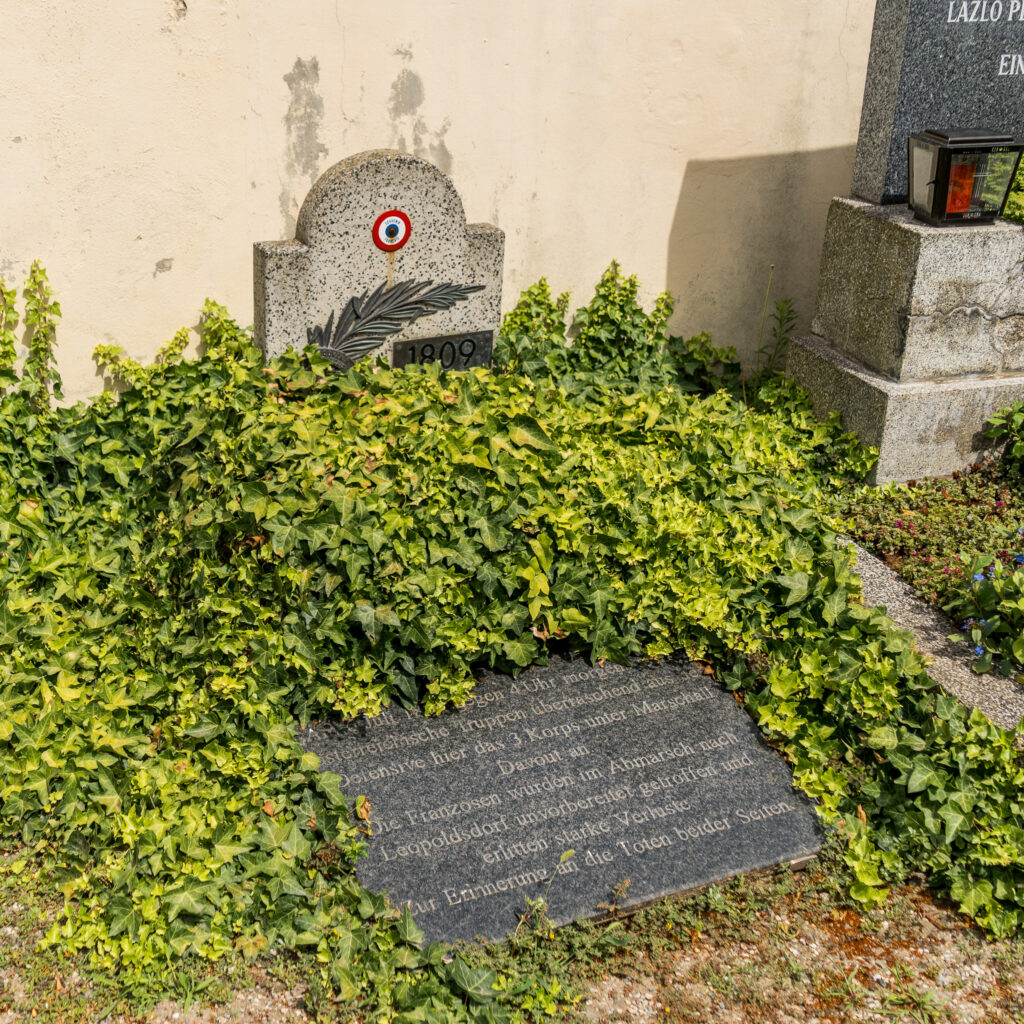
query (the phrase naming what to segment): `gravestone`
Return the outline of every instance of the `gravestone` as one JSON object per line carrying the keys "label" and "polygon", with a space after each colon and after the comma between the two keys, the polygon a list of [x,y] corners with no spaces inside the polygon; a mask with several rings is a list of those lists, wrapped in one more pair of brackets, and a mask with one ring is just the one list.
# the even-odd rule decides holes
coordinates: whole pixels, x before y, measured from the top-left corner
{"label": "gravestone", "polygon": [[257,344],[268,358],[313,342],[338,369],[345,369],[364,356],[375,353],[397,366],[438,361],[447,370],[488,365],[500,315],[504,233],[490,224],[467,224],[462,202],[448,177],[426,160],[393,151],[377,150],[350,157],[327,170],[313,186],[300,209],[295,240],[254,244],[254,331]]}
{"label": "gravestone", "polygon": [[373,719],[313,725],[299,734],[301,744],[321,757],[321,770],[336,772],[346,796],[367,795],[372,809],[368,856],[357,864],[358,879],[370,889],[388,892],[396,904],[408,903],[429,940],[499,938],[514,930],[530,899],[548,898],[550,918],[557,924],[602,913],[602,904],[629,907],[779,862],[802,863],[819,851],[822,834],[810,801],[793,789],[789,768],[767,745],[740,704],[692,663],[667,662],[595,667],[557,660],[515,678],[490,673],[478,684],[467,707],[429,718],[394,707]]}
{"label": "gravestone", "polygon": [[931,128],[978,127],[1024,135],[1024,0],[877,0],[853,180],[854,194],[876,203],[904,202],[907,197],[907,136]]}

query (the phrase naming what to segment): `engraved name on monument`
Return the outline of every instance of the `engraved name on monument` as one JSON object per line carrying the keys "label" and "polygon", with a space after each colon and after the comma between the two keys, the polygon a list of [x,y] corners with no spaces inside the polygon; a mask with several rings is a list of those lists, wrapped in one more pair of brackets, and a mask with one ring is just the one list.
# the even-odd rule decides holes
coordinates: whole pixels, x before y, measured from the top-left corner
{"label": "engraved name on monument", "polygon": [[928,128],[950,129],[970,126],[1024,135],[1024,0],[877,0],[853,180],[853,193],[875,203],[903,202],[907,196],[907,137]]}
{"label": "engraved name on monument", "polygon": [[812,807],[793,787],[788,767],[766,744],[741,706],[694,665],[675,662],[597,667],[556,661],[514,679],[491,673],[479,684],[468,707],[430,719],[394,707],[375,719],[313,725],[301,735],[301,743],[321,756],[321,770],[338,772],[346,795],[366,794],[373,809],[369,855],[356,868],[363,885],[390,893],[395,903],[409,903],[429,939],[499,937],[513,930],[527,903],[549,891],[550,917],[557,923],[596,914],[618,886],[620,906],[631,906],[760,867],[808,858],[820,848],[820,832]]}

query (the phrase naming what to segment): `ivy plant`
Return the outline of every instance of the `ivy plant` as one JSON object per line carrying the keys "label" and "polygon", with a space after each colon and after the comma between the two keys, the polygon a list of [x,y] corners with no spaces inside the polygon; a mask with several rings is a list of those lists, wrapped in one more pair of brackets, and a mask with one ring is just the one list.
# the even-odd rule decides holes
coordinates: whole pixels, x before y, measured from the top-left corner
{"label": "ivy plant", "polygon": [[817,423],[800,389],[777,378],[763,383],[748,406],[736,395],[734,359],[704,336],[684,342],[668,336],[669,297],[642,310],[635,281],[612,266],[568,326],[568,302],[535,285],[507,318],[497,352],[498,369],[446,375],[435,365],[396,370],[366,361],[338,374],[312,348],[266,362],[221,306],[206,303],[200,359],[180,359],[188,335],[180,333],[151,368],[107,347],[98,356],[125,389],[84,407],[44,409],[39,381],[56,382],[53,370],[27,372],[0,401],[0,823],[25,844],[19,869],[54,873],[67,902],[47,941],[90,951],[96,966],[121,973],[167,971],[187,952],[210,958],[280,946],[313,948],[323,968],[316,983],[359,1012],[410,1021],[502,1019],[518,986],[428,945],[409,914],[359,886],[353,868],[366,842],[365,808],[297,744],[297,731],[314,717],[371,715],[395,701],[436,713],[468,702],[480,666],[517,672],[559,650],[616,661],[682,651],[713,664],[785,754],[825,820],[843,830],[860,900],[881,899],[886,883],[921,869],[989,929],[1002,934],[1024,922],[1024,775],[1010,735],[960,707],[929,679],[908,635],[856,601],[860,587],[825,509],[824,491],[866,472],[873,457],[831,422]]}

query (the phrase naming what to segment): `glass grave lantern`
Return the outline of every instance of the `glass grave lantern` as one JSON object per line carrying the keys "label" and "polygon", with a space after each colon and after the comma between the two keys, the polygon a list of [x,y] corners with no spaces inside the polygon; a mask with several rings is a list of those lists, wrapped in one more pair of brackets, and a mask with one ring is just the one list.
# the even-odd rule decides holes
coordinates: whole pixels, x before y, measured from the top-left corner
{"label": "glass grave lantern", "polygon": [[982,129],[954,129],[946,131],[929,130],[910,136],[908,140],[909,204],[916,218],[934,226],[962,223],[991,223],[1001,212],[1016,171],[1024,145],[1011,136]]}

